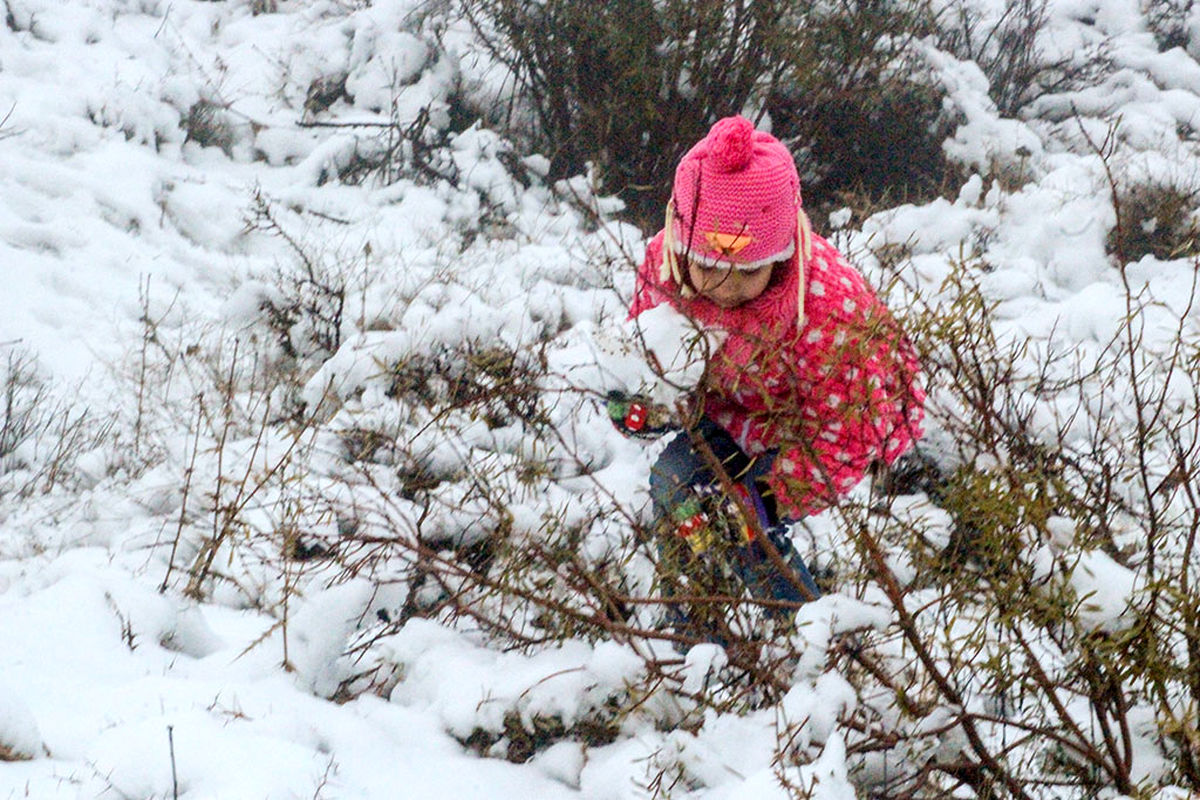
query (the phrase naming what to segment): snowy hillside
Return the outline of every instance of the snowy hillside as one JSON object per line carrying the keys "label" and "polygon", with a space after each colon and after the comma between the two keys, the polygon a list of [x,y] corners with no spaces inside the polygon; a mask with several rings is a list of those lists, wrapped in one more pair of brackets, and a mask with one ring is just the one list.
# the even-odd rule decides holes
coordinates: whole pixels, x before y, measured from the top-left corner
{"label": "snowy hillside", "polygon": [[[703,643],[684,653],[637,632],[655,627],[652,602],[616,621],[598,585],[647,598],[654,556],[630,533],[645,521],[646,477],[659,445],[625,440],[610,427],[599,402],[605,381],[638,382],[643,362],[600,357],[627,303],[644,239],[584,177],[552,182],[546,157],[526,154],[461,109],[504,100],[512,85],[463,27],[416,0],[6,0],[0,45],[0,798],[397,798],[856,797],[939,754],[974,753],[944,696],[911,719],[863,689],[863,663],[845,654],[876,636],[887,669],[910,658],[894,596],[856,559],[854,521],[945,545],[952,515],[912,486],[880,517],[831,512],[798,524],[795,537],[835,587],[757,652],[780,685],[748,688],[726,665],[743,657]],[[964,177],[945,197],[862,216],[847,210],[815,222],[914,325],[977,291],[995,351],[1016,354],[1010,388],[1031,440],[1085,459],[1099,441],[1143,441],[1136,480],[1107,486],[1103,543],[1061,506],[1044,513],[1016,562],[1073,597],[1072,624],[1114,641],[1148,634],[1134,624],[1165,568],[1187,604],[1193,539],[1170,537],[1190,510],[1194,437],[1197,247],[1119,257],[1169,224],[1200,237],[1200,5],[1163,2],[1182,41],[1166,47],[1148,21],[1159,6],[1131,0],[1057,0],[1048,5],[1046,57],[1095,50],[1105,63],[1090,83],[1044,94],[1013,118],[999,114],[982,70],[926,42],[917,44],[956,124],[944,148]],[[1156,692],[1130,677],[1132,704],[1113,714],[1130,724],[1106,788],[1186,797],[1172,718],[1196,731],[1196,696]],[[1005,453],[969,453],[959,440],[972,410],[934,370],[925,452],[946,467],[1004,462]],[[946,600],[911,549],[880,533],[914,619]],[[1047,740],[1023,740],[1001,721],[977,729],[1032,775],[1043,768]],[[1008,715],[1006,690],[951,670],[965,707]],[[1113,203],[1115,189],[1166,186],[1185,206],[1170,220],[1147,205]],[[1094,707],[1064,689],[1062,713],[1086,739]],[[1004,627],[990,612],[971,605],[944,630]],[[1139,525],[1138,486],[1164,509],[1162,530]],[[1051,634],[1033,648],[1059,667],[1079,657]],[[891,724],[906,735],[883,755],[860,744]],[[1189,618],[1158,645],[1187,662]],[[1164,416],[1185,420],[1166,437],[1150,436]],[[851,500],[868,509],[878,488],[863,484]],[[976,657],[991,660],[1005,640],[986,640]],[[1100,381],[1068,388],[1074,369]],[[978,0],[985,19],[1006,5]],[[521,573],[520,553],[544,559]],[[1143,402],[1162,381],[1162,404]]]}

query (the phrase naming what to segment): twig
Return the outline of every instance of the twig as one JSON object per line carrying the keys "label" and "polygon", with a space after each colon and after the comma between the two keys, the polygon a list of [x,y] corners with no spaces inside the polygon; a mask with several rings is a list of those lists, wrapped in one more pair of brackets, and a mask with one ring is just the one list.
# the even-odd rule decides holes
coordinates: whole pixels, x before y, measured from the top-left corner
{"label": "twig", "polygon": [[160,595],[167,590],[175,559],[185,523],[189,497],[199,449],[199,441],[201,422],[200,398],[196,398],[197,416],[193,436],[191,457],[184,473],[184,480],[178,520],[168,560],[167,569],[159,589]]}
{"label": "twig", "polygon": [[172,794],[173,800],[178,800],[179,795],[174,741],[172,724],[167,726],[171,769],[172,781]]}

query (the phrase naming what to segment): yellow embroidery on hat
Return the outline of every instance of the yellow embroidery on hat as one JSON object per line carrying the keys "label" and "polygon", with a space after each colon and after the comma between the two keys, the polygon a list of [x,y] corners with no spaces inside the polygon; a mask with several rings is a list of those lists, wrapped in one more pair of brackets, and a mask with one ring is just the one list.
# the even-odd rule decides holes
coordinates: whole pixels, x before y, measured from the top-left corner
{"label": "yellow embroidery on hat", "polygon": [[712,231],[705,234],[710,249],[727,257],[734,257],[753,241],[751,236],[747,233],[729,234]]}

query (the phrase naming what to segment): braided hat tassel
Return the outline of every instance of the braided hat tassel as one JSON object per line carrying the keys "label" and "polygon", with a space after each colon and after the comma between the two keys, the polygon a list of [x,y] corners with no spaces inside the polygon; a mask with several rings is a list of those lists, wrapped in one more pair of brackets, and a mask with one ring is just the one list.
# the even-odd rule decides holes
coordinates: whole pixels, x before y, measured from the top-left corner
{"label": "braided hat tassel", "polygon": [[683,297],[691,297],[694,293],[683,278],[678,256],[675,251],[674,216],[674,197],[667,203],[664,231],[662,257],[662,262],[659,269],[659,281],[664,284],[669,280],[673,281],[678,287]]}
{"label": "braided hat tassel", "polygon": [[802,207],[798,205],[797,210],[797,241],[798,277],[798,297],[797,330],[803,330],[805,323],[806,270],[813,251],[811,223]]}

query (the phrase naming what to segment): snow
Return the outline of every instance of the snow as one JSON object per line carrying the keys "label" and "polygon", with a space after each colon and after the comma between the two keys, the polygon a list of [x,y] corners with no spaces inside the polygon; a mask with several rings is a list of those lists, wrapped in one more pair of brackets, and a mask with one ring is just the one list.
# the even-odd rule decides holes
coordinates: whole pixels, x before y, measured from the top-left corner
{"label": "snow", "polygon": [[1127,628],[1131,623],[1131,618],[1127,613],[1138,591],[1138,579],[1134,572],[1118,563],[1101,551],[1083,551],[1070,573],[1070,582],[1078,596],[1081,604],[1079,615],[1081,622],[1090,627],[1110,632]]}
{"label": "snow", "polygon": [[[790,641],[799,655],[777,705],[722,714],[693,702],[731,663],[715,643],[661,654],[671,675],[659,685],[638,645],[618,636],[597,642],[571,636],[541,648],[498,648],[475,626],[417,616],[388,628],[407,600],[433,607],[454,588],[418,587],[279,556],[268,535],[292,531],[304,545],[333,543],[350,526],[466,547],[500,526],[529,541],[555,519],[578,532],[577,555],[592,565],[623,557],[633,589],[650,587],[650,564],[621,548],[622,519],[593,513],[613,496],[634,516],[645,513],[645,480],[659,446],[626,441],[609,429],[599,398],[615,387],[671,403],[696,380],[716,340],[664,306],[623,324],[642,235],[612,219],[621,201],[598,195],[590,174],[549,186],[546,155],[525,156],[480,122],[450,134],[449,148],[399,152],[379,133],[384,122],[447,131],[454,91],[503,105],[514,89],[463,28],[450,28],[439,51],[415,0],[281,2],[276,13],[257,14],[247,0],[8,0],[0,38],[0,346],[0,367],[32,358],[31,383],[75,446],[62,454],[47,431],[0,460],[0,797],[80,797],[647,798],[678,777],[670,796],[719,799],[792,797],[788,785],[831,800],[857,796],[843,715],[864,702],[829,652],[840,640],[886,630],[896,620],[884,603],[834,593],[801,608]],[[1050,41],[1061,54],[1103,43],[1115,69],[1091,85],[1038,98],[1016,119],[998,115],[982,70],[923,43],[922,51],[959,124],[943,146],[967,177],[947,198],[895,207],[854,223],[848,209],[830,215],[836,241],[901,308],[911,289],[950,303],[953,265],[978,258],[978,284],[997,309],[999,344],[1100,355],[1129,318],[1125,283],[1148,302],[1137,344],[1150,356],[1197,332],[1194,264],[1185,258],[1114,265],[1105,248],[1114,219],[1105,164],[1086,139],[1121,143],[1111,162],[1123,175],[1169,181],[1194,171],[1198,145],[1179,131],[1200,129],[1200,16],[1192,15],[1192,47],[1158,52],[1135,0],[1052,1]],[[1042,591],[1071,590],[1082,627],[1111,636],[1127,631],[1147,591],[1141,562],[1123,557],[1148,534],[1126,520],[1112,519],[1113,552],[1094,547],[1072,519],[1053,515],[1022,557]],[[562,438],[542,483],[522,484],[520,468],[543,454],[512,419],[433,418],[428,408],[395,395],[396,365],[410,366],[426,391],[448,393],[505,379],[489,348],[549,366],[535,392],[558,399],[540,408]],[[1077,419],[1072,403],[1046,401],[1029,418],[1038,433],[1062,428],[1078,445],[1131,403],[1122,391],[1094,401],[1113,417]],[[937,547],[950,541],[951,518],[920,495],[898,498],[894,512]],[[378,447],[349,486],[343,453],[361,431],[413,432],[406,449]],[[848,533],[826,516],[793,532],[822,561],[849,558]],[[1137,777],[1156,782],[1164,773],[1151,714],[1134,708]],[[574,728],[521,763],[508,762],[514,722]],[[298,292],[326,317],[279,331],[270,320]],[[898,283],[871,252],[886,244],[909,247],[913,259]],[[443,502],[431,511],[397,475],[439,477]],[[326,110],[305,106],[310,84],[331,79],[346,87]],[[220,537],[208,555],[219,580],[189,585],[206,537]],[[476,489],[484,476],[516,499],[501,513]],[[313,431],[268,425],[300,406],[319,423]],[[998,163],[1028,177],[1009,186],[981,177]],[[187,128],[206,107],[213,116],[208,146]],[[470,345],[483,366],[446,363],[446,354]],[[887,554],[907,583],[916,572],[907,552]],[[1150,453],[1146,472],[1163,480],[1174,464]],[[344,281],[344,308],[321,289]],[[1191,386],[1176,385],[1171,402],[1191,403]],[[611,740],[587,740],[585,725],[605,728]],[[775,758],[783,735],[796,758]]]}
{"label": "snow", "polygon": [[44,755],[44,746],[37,723],[31,711],[18,694],[8,686],[0,686],[0,745],[5,755],[6,760],[24,760],[37,758]]}
{"label": "snow", "polygon": [[707,355],[715,352],[724,339],[724,331],[699,330],[695,323],[669,305],[663,304],[647,311],[615,329],[597,331],[592,338],[594,346],[579,353],[580,363],[572,364],[564,360],[562,370],[571,374],[590,367],[600,373],[588,380],[604,389],[649,397],[655,403],[672,407],[684,395],[697,386],[704,372]]}

